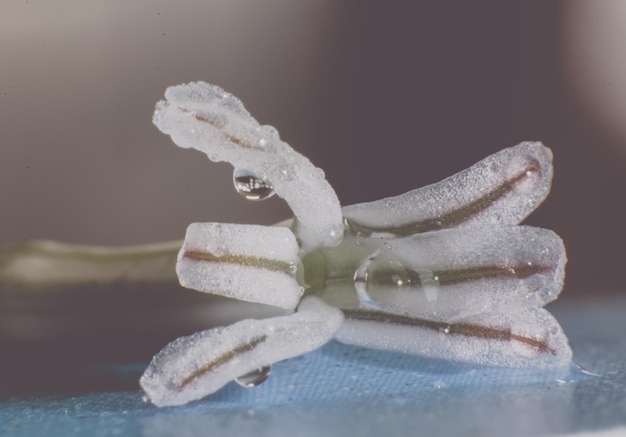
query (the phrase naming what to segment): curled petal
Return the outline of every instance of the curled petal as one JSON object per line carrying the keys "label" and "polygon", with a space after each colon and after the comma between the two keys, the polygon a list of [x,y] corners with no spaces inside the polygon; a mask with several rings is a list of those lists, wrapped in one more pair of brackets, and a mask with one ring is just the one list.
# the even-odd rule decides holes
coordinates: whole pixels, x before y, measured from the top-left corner
{"label": "curled petal", "polygon": [[334,191],[325,178],[324,172],[280,139],[276,130],[270,126],[261,126],[245,109],[240,100],[216,86],[201,82],[196,82],[167,88],[165,95],[166,99],[157,104],[153,121],[160,130],[169,135],[176,144],[184,148],[193,148],[203,152],[213,161],[225,161],[231,163],[234,167],[247,170],[271,185],[275,192],[287,202],[296,217],[295,232],[301,243],[301,249],[305,251],[340,240],[343,232],[343,225],[340,203]]}
{"label": "curled petal", "polygon": [[296,313],[285,316],[261,320],[244,320],[229,326],[200,332],[173,341],[155,356],[140,380],[140,384],[152,403],[158,406],[168,406],[181,405],[204,397],[216,391],[229,382],[256,369],[315,350],[330,340],[343,321],[343,315],[341,311],[326,304],[318,298],[310,297],[303,300]]}

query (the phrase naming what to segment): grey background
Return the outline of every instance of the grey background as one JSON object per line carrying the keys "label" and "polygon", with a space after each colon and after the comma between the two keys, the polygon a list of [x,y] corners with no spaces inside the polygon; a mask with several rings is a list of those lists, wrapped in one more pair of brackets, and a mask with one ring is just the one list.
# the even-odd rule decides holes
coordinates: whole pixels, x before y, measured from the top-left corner
{"label": "grey background", "polygon": [[528,223],[556,230],[566,241],[570,260],[565,296],[599,295],[622,287],[625,212],[622,199],[626,180],[626,110],[626,37],[619,29],[626,28],[624,2],[544,1],[444,1],[416,2],[246,0],[234,1],[35,1],[1,1],[0,5],[0,196],[2,203],[0,245],[42,238],[89,244],[122,245],[181,238],[188,223],[195,221],[274,223],[290,215],[280,199],[250,204],[233,192],[229,165],[211,163],[197,152],[180,150],[151,124],[152,108],[167,86],[194,80],[213,82],[236,94],[259,121],[276,126],[284,139],[324,170],[344,205],[377,199],[440,180],[498,150],[526,140],[541,140],[554,150],[556,171],[552,195]]}

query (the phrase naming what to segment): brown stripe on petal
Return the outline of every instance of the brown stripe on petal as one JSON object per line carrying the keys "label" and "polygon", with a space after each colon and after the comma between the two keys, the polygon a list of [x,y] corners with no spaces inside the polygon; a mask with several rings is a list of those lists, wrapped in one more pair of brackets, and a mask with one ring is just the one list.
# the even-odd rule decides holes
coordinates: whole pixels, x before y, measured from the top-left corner
{"label": "brown stripe on petal", "polygon": [[556,351],[548,345],[545,339],[539,340],[521,335],[512,333],[510,328],[495,328],[472,323],[451,323],[411,317],[381,312],[366,311],[360,310],[343,310],[346,319],[378,322],[413,327],[417,327],[439,332],[449,335],[459,335],[481,339],[501,341],[516,341],[528,346],[541,353],[548,353],[552,355],[556,355]]}
{"label": "brown stripe on petal", "polygon": [[218,256],[209,252],[193,251],[185,251],[182,256],[184,258],[190,259],[198,261],[233,264],[262,269],[270,270],[276,272],[281,272],[293,276],[293,265],[287,262],[256,257],[239,255],[230,255]]}
{"label": "brown stripe on petal", "polygon": [[432,276],[437,278],[437,282],[440,286],[451,285],[475,280],[486,279],[510,278],[525,279],[533,275],[547,273],[555,268],[551,266],[541,265],[537,265],[533,263],[525,263],[512,266],[482,266],[451,270],[434,271]]}
{"label": "brown stripe on petal", "polygon": [[[212,114],[191,110],[185,107],[179,106],[180,112],[188,113],[192,114],[195,119],[201,122],[209,124],[215,128],[221,131],[225,125],[227,121],[219,117]],[[232,143],[237,145],[243,148],[262,151],[264,148],[256,144],[251,144],[242,140],[242,139],[228,135],[222,132],[227,140]]]}
{"label": "brown stripe on petal", "polygon": [[516,185],[522,182],[532,174],[540,171],[540,165],[538,161],[534,159],[529,159],[527,165],[520,171],[512,176],[483,196],[469,203],[440,216],[406,224],[406,225],[396,227],[372,226],[361,224],[351,219],[346,219],[347,225],[355,232],[367,236],[377,232],[394,234],[398,236],[403,236],[432,231],[442,229],[455,227],[469,220],[483,211],[487,209],[499,200],[514,190]]}
{"label": "brown stripe on petal", "polygon": [[[522,280],[538,274],[545,274],[554,270],[556,266],[536,264],[529,262],[510,266],[500,265],[494,265],[474,266],[465,268],[427,271],[427,275],[418,271],[410,269],[394,270],[377,270],[369,273],[367,280],[372,283],[393,286],[397,284],[398,278],[407,275],[401,286],[413,287],[417,292],[425,286],[437,286],[442,287],[480,280],[496,280],[517,279]],[[326,282],[344,278],[339,277],[326,277]]]}
{"label": "brown stripe on petal", "polygon": [[183,388],[194,380],[206,374],[227,363],[238,356],[251,351],[257,346],[266,340],[268,336],[264,335],[253,339],[235,348],[216,358],[205,365],[193,371],[180,382],[177,386],[178,390]]}

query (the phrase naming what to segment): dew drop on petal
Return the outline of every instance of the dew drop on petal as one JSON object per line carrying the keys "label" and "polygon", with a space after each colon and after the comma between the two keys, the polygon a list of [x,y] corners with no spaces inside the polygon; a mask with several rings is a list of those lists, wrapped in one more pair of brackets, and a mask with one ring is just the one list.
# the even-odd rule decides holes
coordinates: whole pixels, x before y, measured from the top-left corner
{"label": "dew drop on petal", "polygon": [[273,188],[269,183],[258,177],[253,173],[247,170],[241,169],[235,169],[233,173],[233,183],[238,193],[248,200],[258,201],[267,199],[275,194]]}
{"label": "dew drop on petal", "polygon": [[263,366],[265,367],[258,368],[235,379],[236,382],[243,387],[248,388],[252,388],[262,384],[270,377],[272,368],[269,366]]}

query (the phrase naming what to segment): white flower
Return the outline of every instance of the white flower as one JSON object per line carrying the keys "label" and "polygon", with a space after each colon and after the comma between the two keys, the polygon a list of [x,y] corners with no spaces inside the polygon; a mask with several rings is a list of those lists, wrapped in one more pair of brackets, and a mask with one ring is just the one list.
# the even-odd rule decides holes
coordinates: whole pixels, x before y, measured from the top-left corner
{"label": "white flower", "polygon": [[560,367],[569,365],[572,354],[562,328],[542,306],[555,299],[562,289],[566,259],[563,243],[553,231],[518,224],[547,197],[552,179],[552,153],[539,142],[525,142],[487,157],[468,169],[438,183],[391,198],[342,208],[323,172],[281,140],[273,127],[259,125],[237,98],[215,86],[199,82],[169,88],[156,110],[153,122],[179,146],[201,150],[213,161],[227,161],[235,167],[235,184],[246,197],[258,200],[275,193],[287,201],[296,217],[284,227],[208,223],[190,225],[178,257],[177,272],[182,285],[197,290],[282,307],[289,314],[263,320],[247,320],[175,340],[155,356],[140,382],[148,397],[157,406],[180,405],[204,397],[239,377],[265,379],[272,363],[312,351],[334,338],[346,343],[489,365],[521,367]]}

